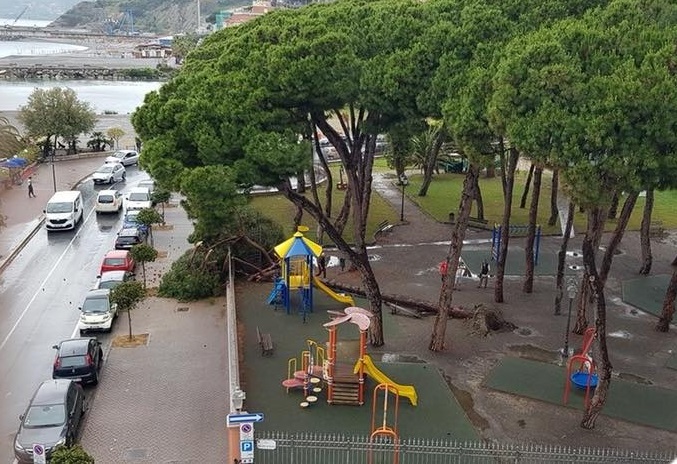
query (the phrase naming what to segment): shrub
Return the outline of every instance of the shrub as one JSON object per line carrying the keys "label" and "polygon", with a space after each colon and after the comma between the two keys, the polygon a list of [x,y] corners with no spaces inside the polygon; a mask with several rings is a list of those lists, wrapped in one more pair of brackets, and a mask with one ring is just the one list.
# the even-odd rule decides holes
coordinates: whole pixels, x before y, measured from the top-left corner
{"label": "shrub", "polygon": [[50,463],[53,464],[94,464],[95,462],[94,458],[89,455],[80,445],[75,445],[70,447],[60,447],[55,450],[51,456]]}
{"label": "shrub", "polygon": [[213,270],[206,269],[210,265],[204,261],[208,258],[203,251],[189,250],[176,261],[172,265],[170,271],[163,275],[158,291],[159,296],[174,298],[183,301],[196,300],[217,295],[219,290],[219,278],[218,273]]}

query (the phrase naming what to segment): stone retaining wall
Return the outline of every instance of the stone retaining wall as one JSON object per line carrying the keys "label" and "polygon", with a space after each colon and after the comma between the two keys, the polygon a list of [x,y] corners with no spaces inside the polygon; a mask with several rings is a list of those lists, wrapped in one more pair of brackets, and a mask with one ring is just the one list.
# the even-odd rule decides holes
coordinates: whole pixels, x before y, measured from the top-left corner
{"label": "stone retaining wall", "polygon": [[[98,67],[52,67],[30,66],[12,66],[10,67],[0,67],[0,79],[5,80],[25,80],[32,79],[55,80],[125,80],[133,81],[143,80],[137,77],[130,78],[128,69],[117,69]],[[147,80],[159,80],[158,75]]]}

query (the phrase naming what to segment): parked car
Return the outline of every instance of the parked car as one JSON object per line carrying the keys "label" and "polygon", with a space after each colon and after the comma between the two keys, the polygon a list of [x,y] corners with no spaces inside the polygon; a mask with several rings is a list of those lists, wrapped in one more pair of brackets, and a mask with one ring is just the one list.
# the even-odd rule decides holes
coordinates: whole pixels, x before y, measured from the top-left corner
{"label": "parked car", "polygon": [[139,153],[134,150],[118,150],[112,155],[106,158],[105,161],[107,163],[119,163],[124,166],[128,166],[138,164],[139,160]]}
{"label": "parked car", "polygon": [[111,332],[113,321],[117,315],[117,305],[111,302],[110,297],[110,289],[99,289],[97,290],[90,290],[87,294],[82,304],[79,308],[81,312],[78,327],[81,336],[90,331],[102,331]]}
{"label": "parked car", "polygon": [[126,210],[139,210],[153,207],[152,203],[150,193],[148,188],[144,187],[137,187],[132,189],[127,197],[126,202]]}
{"label": "parked car", "polygon": [[123,196],[119,191],[115,190],[103,190],[98,193],[95,208],[96,213],[105,213],[109,212],[118,213],[122,209],[123,203]]}
{"label": "parked car", "polygon": [[45,456],[48,460],[55,448],[62,446],[71,446],[75,443],[82,416],[84,412],[84,391],[80,385],[68,379],[55,379],[42,382],[33,395],[25,412],[19,416],[21,422],[14,440],[14,454],[17,460],[21,464],[33,463],[33,444],[40,444],[44,446]]}
{"label": "parked car", "polygon": [[123,221],[123,228],[127,228],[134,227],[142,229],[147,235],[149,227],[146,225],[139,222],[137,217],[140,210],[131,210],[126,212]]}
{"label": "parked car", "polygon": [[139,188],[148,188],[148,189],[152,196],[152,194],[155,188],[155,181],[151,179],[147,179],[139,182],[138,185]]}
{"label": "parked car", "polygon": [[53,366],[52,379],[69,379],[83,384],[90,383],[94,385],[98,384],[99,372],[103,363],[103,351],[101,347],[101,343],[95,338],[77,338],[63,341],[53,347],[57,352]]}
{"label": "parked car", "polygon": [[133,227],[128,228],[124,228],[119,231],[116,238],[115,245],[115,250],[126,249],[130,249],[134,246],[146,242],[146,235],[145,231],[141,228]]}
{"label": "parked car", "polygon": [[106,271],[99,275],[95,284],[94,289],[112,289],[121,283],[128,281],[133,279],[135,275],[133,272],[125,271]]}
{"label": "parked car", "polygon": [[126,171],[123,165],[119,163],[106,163],[97,169],[92,175],[93,182],[96,184],[105,184],[103,183],[111,184],[126,180]]}
{"label": "parked car", "polygon": [[135,263],[128,250],[113,250],[106,253],[102,262],[100,269],[100,273],[102,274],[107,271],[119,270],[133,272],[135,268]]}

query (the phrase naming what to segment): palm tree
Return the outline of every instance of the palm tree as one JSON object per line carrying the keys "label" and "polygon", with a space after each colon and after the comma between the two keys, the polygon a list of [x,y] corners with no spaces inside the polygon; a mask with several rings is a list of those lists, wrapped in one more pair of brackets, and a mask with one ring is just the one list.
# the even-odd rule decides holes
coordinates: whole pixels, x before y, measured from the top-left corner
{"label": "palm tree", "polygon": [[8,118],[0,116],[0,154],[9,157],[17,154],[26,147],[26,141],[21,135],[16,127],[11,124]]}

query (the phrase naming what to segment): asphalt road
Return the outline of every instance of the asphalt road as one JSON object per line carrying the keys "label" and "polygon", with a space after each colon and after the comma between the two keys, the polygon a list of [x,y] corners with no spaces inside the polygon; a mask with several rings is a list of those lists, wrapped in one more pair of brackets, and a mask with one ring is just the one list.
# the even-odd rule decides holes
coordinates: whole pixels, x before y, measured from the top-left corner
{"label": "asphalt road", "polygon": [[[43,227],[27,244],[20,254],[0,277],[0,289],[3,296],[0,308],[0,409],[0,434],[1,440],[0,463],[13,463],[13,439],[18,426],[18,417],[24,410],[33,392],[40,382],[50,378],[54,352],[51,346],[64,339],[77,336],[76,327],[79,316],[78,308],[85,294],[94,284],[103,255],[113,247],[114,239],[121,225],[122,215],[96,215],[93,209],[97,192],[110,186],[95,187],[90,179],[78,187],[83,192],[85,211],[81,225],[73,231],[49,233]],[[118,184],[113,187],[124,192],[148,176],[134,167],[127,167],[127,182]],[[105,347],[110,343],[107,335],[98,335]]]}

